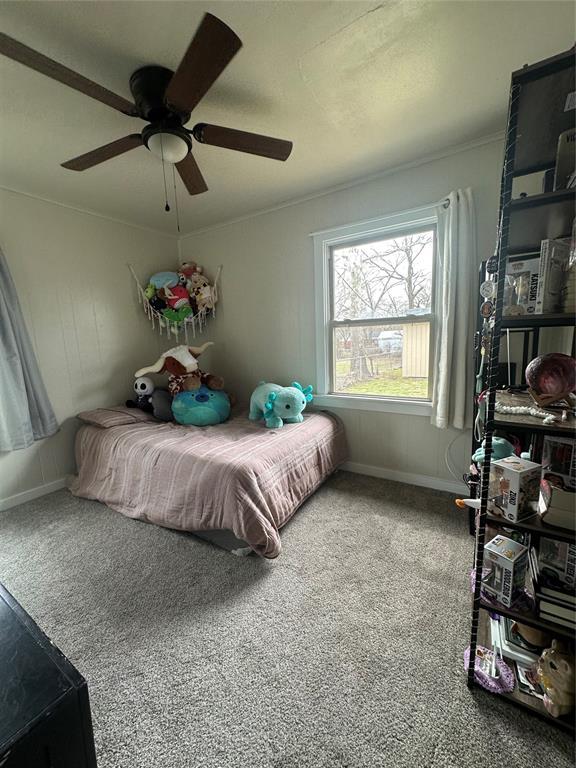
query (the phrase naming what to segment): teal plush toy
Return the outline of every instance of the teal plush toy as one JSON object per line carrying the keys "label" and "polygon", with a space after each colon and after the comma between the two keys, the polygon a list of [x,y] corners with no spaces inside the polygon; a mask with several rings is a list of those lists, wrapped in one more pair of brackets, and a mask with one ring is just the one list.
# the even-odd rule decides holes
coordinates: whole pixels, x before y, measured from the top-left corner
{"label": "teal plush toy", "polygon": [[298,423],[303,421],[302,411],[306,408],[306,403],[312,401],[312,385],[304,388],[297,382],[292,382],[290,387],[283,387],[276,384],[261,382],[251,395],[249,418],[255,421],[263,418],[267,428],[274,429],[282,427],[284,423]]}
{"label": "teal plush toy", "polygon": [[202,384],[198,390],[190,391],[183,391],[175,395],[172,401],[172,412],[175,420],[181,425],[207,426],[222,423],[228,419],[230,412],[230,401],[227,394],[220,390],[212,390]]}
{"label": "teal plush toy", "polygon": [[[507,458],[515,453],[514,447],[507,439],[495,436],[492,441],[492,460]],[[485,443],[483,440],[481,447],[478,448],[472,456],[472,460],[476,463],[483,463],[485,455]]]}

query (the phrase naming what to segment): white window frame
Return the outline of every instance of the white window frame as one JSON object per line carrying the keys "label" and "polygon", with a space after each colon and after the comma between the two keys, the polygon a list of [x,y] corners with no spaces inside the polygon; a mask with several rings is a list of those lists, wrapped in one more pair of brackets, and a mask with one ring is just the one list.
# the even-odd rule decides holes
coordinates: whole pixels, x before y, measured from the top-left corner
{"label": "white window frame", "polygon": [[[432,411],[431,400],[425,400],[355,394],[337,394],[329,392],[330,382],[332,333],[331,318],[331,252],[334,247],[355,243],[360,239],[386,239],[398,232],[437,225],[436,203],[419,208],[344,226],[312,233],[314,249],[316,351],[316,377],[317,391],[314,395],[314,403],[323,406],[339,408],[430,416]],[[435,363],[431,360],[431,379]]]}

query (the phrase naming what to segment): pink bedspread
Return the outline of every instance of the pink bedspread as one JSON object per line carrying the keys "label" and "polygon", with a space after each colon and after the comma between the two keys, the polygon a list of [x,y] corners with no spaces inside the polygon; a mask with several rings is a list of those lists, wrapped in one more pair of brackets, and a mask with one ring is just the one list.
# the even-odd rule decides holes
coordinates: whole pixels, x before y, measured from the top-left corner
{"label": "pink bedspread", "polygon": [[78,474],[69,487],[75,495],[100,501],[127,516],[175,529],[190,531],[229,529],[262,556],[274,559],[281,551],[279,531],[303,502],[346,458],[346,442],[343,427],[336,418],[326,413],[307,413],[302,424],[287,424],[279,430],[270,430],[239,415],[220,425],[200,428],[182,426],[172,423],[145,422],[105,428],[88,425],[82,426],[75,439]]}

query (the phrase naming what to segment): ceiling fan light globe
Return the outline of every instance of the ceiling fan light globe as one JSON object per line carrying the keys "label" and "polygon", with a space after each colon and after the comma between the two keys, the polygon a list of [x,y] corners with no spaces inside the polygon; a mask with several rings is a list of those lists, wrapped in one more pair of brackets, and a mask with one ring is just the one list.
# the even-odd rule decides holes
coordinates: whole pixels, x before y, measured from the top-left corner
{"label": "ceiling fan light globe", "polygon": [[185,140],[173,133],[163,132],[159,132],[150,136],[146,143],[147,148],[156,156],[166,162],[175,164],[183,160],[187,155],[189,151],[189,146]]}

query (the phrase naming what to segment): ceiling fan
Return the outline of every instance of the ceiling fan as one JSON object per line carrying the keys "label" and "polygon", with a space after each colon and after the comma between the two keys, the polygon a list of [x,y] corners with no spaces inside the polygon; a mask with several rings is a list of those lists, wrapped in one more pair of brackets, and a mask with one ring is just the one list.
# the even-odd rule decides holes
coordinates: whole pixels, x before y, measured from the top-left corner
{"label": "ceiling fan", "polygon": [[285,161],[291,153],[292,142],[225,127],[203,123],[196,124],[190,132],[185,126],[193,110],[242,46],[240,39],[226,24],[208,12],[203,18],[175,73],[163,66],[145,66],[135,71],[130,78],[130,90],[134,99],[133,103],[8,36],[0,32],[0,53],[87,95],[130,117],[138,117],[148,122],[141,133],[134,133],[62,163],[62,167],[76,171],[83,171],[143,145],[161,159],[174,164],[188,191],[192,195],[207,191],[208,187],[192,153],[192,138],[198,142]]}

